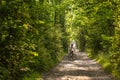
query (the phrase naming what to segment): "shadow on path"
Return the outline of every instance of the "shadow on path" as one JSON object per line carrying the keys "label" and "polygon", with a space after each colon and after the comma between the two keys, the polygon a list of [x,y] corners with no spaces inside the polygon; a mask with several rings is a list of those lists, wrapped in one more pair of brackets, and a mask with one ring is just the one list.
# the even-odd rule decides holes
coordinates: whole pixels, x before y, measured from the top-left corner
{"label": "shadow on path", "polygon": [[75,56],[73,60],[69,60],[68,57],[69,56],[65,56],[63,60],[51,71],[45,74],[43,74],[43,80],[115,80],[111,75],[106,73],[99,64],[87,57],[86,53],[81,52],[77,52],[76,51]]}

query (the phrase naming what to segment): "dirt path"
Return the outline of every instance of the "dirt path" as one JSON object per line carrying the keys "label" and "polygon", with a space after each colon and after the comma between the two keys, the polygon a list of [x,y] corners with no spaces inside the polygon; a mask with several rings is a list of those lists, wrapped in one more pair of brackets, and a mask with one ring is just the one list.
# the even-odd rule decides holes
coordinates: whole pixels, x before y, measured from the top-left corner
{"label": "dirt path", "polygon": [[43,75],[43,80],[116,80],[112,78],[110,74],[105,73],[99,64],[98,64],[93,60],[92,60],[89,58],[88,58],[86,54],[81,52],[76,52],[75,57],[73,60],[68,59],[67,55],[61,62],[61,63],[58,64],[55,69],[54,69],[48,73]]}

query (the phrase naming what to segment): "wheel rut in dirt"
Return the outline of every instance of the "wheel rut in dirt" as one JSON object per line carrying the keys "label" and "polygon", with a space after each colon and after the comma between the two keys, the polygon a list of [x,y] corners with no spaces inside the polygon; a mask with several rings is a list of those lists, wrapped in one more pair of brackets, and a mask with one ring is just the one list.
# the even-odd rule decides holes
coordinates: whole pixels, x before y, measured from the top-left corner
{"label": "wheel rut in dirt", "polygon": [[86,53],[82,52],[76,52],[74,58],[72,60],[67,57],[69,56],[65,56],[61,62],[51,71],[45,74],[43,74],[43,80],[117,80],[115,79],[111,76],[111,74],[106,73],[102,68],[96,61],[92,60],[91,59],[87,57]]}

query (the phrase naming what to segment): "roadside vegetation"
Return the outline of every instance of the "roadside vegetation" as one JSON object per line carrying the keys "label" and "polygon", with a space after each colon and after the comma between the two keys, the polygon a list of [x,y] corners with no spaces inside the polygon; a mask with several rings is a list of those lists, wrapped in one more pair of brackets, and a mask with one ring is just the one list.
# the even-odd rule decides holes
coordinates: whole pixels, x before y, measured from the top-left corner
{"label": "roadside vegetation", "polygon": [[67,52],[67,49],[69,45],[70,41],[75,40],[80,51],[84,51],[88,53],[89,56],[94,58],[103,65],[104,68],[115,76],[119,78],[120,80],[120,40],[120,5],[120,1],[118,0],[62,0],[0,0],[0,79],[3,80],[22,80],[20,79],[26,80],[30,80],[29,77],[35,77],[39,78],[41,73],[49,70],[57,64],[63,57]]}

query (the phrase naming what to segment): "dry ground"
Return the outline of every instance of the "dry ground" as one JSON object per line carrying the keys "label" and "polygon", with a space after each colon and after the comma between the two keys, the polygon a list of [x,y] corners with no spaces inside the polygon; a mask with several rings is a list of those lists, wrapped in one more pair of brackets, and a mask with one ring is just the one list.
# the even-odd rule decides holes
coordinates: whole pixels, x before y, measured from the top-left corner
{"label": "dry ground", "polygon": [[43,80],[117,80],[113,78],[112,78],[111,74],[106,73],[98,63],[93,60],[91,60],[91,59],[87,57],[86,53],[80,52],[76,52],[74,58],[73,60],[72,58],[72,60],[67,57],[69,56],[65,56],[63,59],[54,69],[47,73],[43,74]]}

